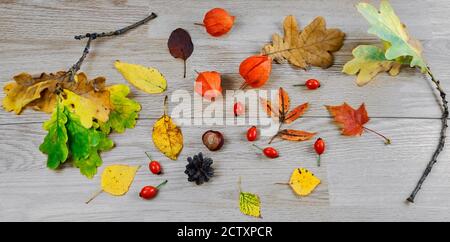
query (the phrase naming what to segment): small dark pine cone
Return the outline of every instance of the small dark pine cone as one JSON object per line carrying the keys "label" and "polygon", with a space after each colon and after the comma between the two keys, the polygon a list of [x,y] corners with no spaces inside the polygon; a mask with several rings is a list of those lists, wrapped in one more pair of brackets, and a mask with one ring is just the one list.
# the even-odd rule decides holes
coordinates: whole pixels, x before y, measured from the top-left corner
{"label": "small dark pine cone", "polygon": [[207,157],[203,157],[203,155],[201,152],[197,155],[194,155],[192,158],[190,157],[187,158],[188,163],[186,166],[185,174],[189,175],[188,176],[188,180],[189,182],[193,182],[195,181],[197,185],[200,185],[204,183],[204,182],[208,182],[210,178],[214,175],[214,169],[210,166],[214,163],[212,159]]}

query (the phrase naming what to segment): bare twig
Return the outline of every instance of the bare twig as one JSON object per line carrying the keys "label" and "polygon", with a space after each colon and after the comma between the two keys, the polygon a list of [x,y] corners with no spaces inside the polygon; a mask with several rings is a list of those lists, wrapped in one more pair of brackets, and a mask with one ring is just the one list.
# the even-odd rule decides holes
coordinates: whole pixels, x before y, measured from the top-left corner
{"label": "bare twig", "polygon": [[128,32],[128,31],[140,26],[157,17],[157,14],[152,12],[150,15],[143,19],[126,27],[113,31],[108,32],[96,33],[88,33],[84,35],[78,35],[74,37],[75,39],[80,40],[86,38],[91,38],[95,39],[97,38],[106,37],[124,34],[124,33]]}
{"label": "bare twig", "polygon": [[449,118],[448,102],[446,99],[446,94],[441,85],[439,80],[436,79],[428,67],[427,72],[431,80],[435,85],[440,95],[442,103],[442,112],[441,123],[442,123],[439,141],[439,143],[434,153],[433,154],[431,159],[423,173],[416,186],[413,191],[407,199],[408,202],[414,203],[414,199],[421,188],[424,182],[431,171],[435,163],[437,163],[437,159],[439,155],[442,151],[444,147],[446,139],[446,131],[448,126],[447,122],[448,116]]}
{"label": "bare twig", "polygon": [[69,77],[69,81],[73,81],[74,79],[75,74],[79,71],[85,59],[89,53],[92,40],[94,40],[98,38],[114,36],[121,35],[131,30],[140,26],[157,17],[156,13],[151,13],[150,15],[143,19],[130,25],[120,29],[114,31],[98,33],[97,32],[89,33],[88,33],[84,35],[78,35],[74,37],[75,39],[80,40],[87,38],[88,40],[87,41],[81,57],[79,59],[69,70],[67,74]]}

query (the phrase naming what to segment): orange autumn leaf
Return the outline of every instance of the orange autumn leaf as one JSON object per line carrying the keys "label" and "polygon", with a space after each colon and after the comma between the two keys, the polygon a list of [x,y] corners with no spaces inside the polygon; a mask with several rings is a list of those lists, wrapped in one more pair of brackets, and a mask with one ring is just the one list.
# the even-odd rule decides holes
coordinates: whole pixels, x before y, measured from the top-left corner
{"label": "orange autumn leaf", "polygon": [[316,133],[312,133],[304,131],[298,130],[289,129],[286,129],[279,131],[277,135],[281,138],[285,140],[294,141],[305,141],[310,139],[315,136]]}
{"label": "orange autumn leaf", "polygon": [[289,110],[290,106],[290,100],[289,96],[285,90],[284,92],[284,89],[280,87],[279,90],[278,96],[279,100],[278,99],[279,109],[279,114],[281,118],[282,116],[284,120],[286,114]]}
{"label": "orange autumn leaf", "polygon": [[267,114],[269,117],[276,116],[277,116],[277,111],[273,109],[271,102],[271,101],[268,100],[263,98],[260,98],[260,102],[263,107],[263,109]]}
{"label": "orange autumn leaf", "polygon": [[292,110],[286,115],[285,116],[285,121],[283,121],[287,124],[289,124],[291,123],[297,119],[305,113],[309,106],[309,104],[307,103],[305,103],[298,106]]}
{"label": "orange autumn leaf", "polygon": [[333,117],[334,115],[334,120],[342,126],[342,134],[348,136],[354,136],[361,135],[364,129],[364,125],[369,121],[369,119],[364,103],[356,110],[346,103],[339,106],[325,106]]}
{"label": "orange autumn leaf", "polygon": [[278,95],[278,106],[279,106],[278,110],[274,109],[270,101],[264,98],[260,98],[260,102],[263,108],[269,117],[279,117],[279,122],[282,123],[289,124],[291,123],[300,117],[305,113],[309,106],[309,104],[305,103],[298,106],[289,112],[290,104],[290,99],[288,93],[284,89],[280,87]]}

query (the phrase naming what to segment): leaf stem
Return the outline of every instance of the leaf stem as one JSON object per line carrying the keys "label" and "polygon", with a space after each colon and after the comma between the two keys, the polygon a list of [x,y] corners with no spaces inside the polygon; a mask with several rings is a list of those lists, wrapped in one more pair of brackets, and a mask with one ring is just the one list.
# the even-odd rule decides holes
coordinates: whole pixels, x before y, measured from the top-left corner
{"label": "leaf stem", "polygon": [[184,73],[183,78],[186,78],[186,60],[184,60]]}
{"label": "leaf stem", "polygon": [[164,99],[164,115],[167,115],[168,111],[168,96],[166,95]]}
{"label": "leaf stem", "polygon": [[275,183],[273,184],[280,185],[291,185],[288,183],[283,183],[277,182],[279,183]]}
{"label": "leaf stem", "polygon": [[157,17],[156,13],[151,13],[150,15],[143,19],[130,25],[120,29],[114,31],[98,33],[97,32],[89,33],[82,35],[73,36],[75,39],[80,40],[87,38],[87,41],[81,57],[78,60],[68,71],[66,75],[70,76],[69,77],[69,81],[73,81],[76,73],[80,70],[81,66],[86,58],[90,51],[91,44],[92,40],[99,38],[119,35],[123,34],[146,23],[151,20]]}
{"label": "leaf stem", "polygon": [[274,139],[280,135],[280,131],[282,127],[283,123],[284,122],[280,122],[280,123],[277,133],[270,138],[272,139],[270,139],[268,144],[271,144]]}
{"label": "leaf stem", "polygon": [[383,138],[385,142],[386,146],[387,145],[391,144],[391,140],[385,136],[378,132],[373,130],[366,127],[363,127],[364,130],[371,132]]}
{"label": "leaf stem", "polygon": [[442,151],[445,145],[446,139],[446,133],[448,126],[447,120],[449,116],[448,102],[446,99],[446,94],[441,85],[440,81],[435,78],[429,67],[427,69],[427,73],[431,79],[431,80],[435,85],[438,91],[441,98],[442,111],[441,124],[442,124],[441,129],[440,135],[439,142],[432,156],[416,186],[410,195],[406,200],[411,203],[414,203],[414,200],[417,194],[420,190],[427,177],[435,164],[439,155]]}
{"label": "leaf stem", "polygon": [[103,193],[103,190],[100,190],[98,191],[91,196],[92,197],[88,199],[85,203],[86,204],[88,204],[98,196],[102,193]]}
{"label": "leaf stem", "polygon": [[206,26],[204,24],[200,23],[194,23],[194,25],[202,26]]}

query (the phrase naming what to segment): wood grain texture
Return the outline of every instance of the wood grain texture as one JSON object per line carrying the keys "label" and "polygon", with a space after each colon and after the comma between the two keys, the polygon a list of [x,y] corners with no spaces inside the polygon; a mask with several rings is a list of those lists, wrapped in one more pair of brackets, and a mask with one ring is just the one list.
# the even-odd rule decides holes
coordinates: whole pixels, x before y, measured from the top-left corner
{"label": "wood grain texture", "polygon": [[[271,90],[283,86],[288,90],[294,105],[309,100],[311,108],[302,119],[293,123],[290,127],[318,132],[328,143],[322,167],[316,167],[311,141],[296,143],[278,141],[273,144],[282,153],[278,160],[268,160],[256,154],[244,137],[246,126],[182,126],[186,145],[177,161],[171,161],[156,152],[151,140],[151,125],[162,113],[161,101],[164,95],[148,95],[132,87],[134,97],[143,107],[137,128],[111,136],[117,145],[113,150],[102,154],[104,163],[146,164],[145,151],[151,151],[154,157],[162,162],[168,183],[157,199],[149,203],[141,201],[137,195],[141,186],[157,183],[164,178],[149,175],[145,168],[140,170],[127,196],[114,198],[103,194],[88,206],[83,203],[99,187],[99,175],[91,181],[84,178],[77,169],[69,167],[55,173],[45,167],[45,156],[37,150],[45,134],[41,127],[48,115],[27,110],[20,116],[0,110],[0,154],[0,220],[27,221],[93,220],[112,221],[252,221],[256,220],[240,214],[237,203],[237,179],[243,177],[243,190],[260,194],[262,201],[262,221],[340,221],[407,220],[450,221],[450,178],[449,147],[445,150],[413,206],[403,202],[421,174],[438,140],[440,110],[430,84],[418,71],[406,68],[395,78],[382,74],[364,88],[356,87],[353,76],[341,74],[342,65],[352,58],[351,50],[359,44],[379,42],[376,38],[366,33],[367,24],[354,8],[355,1],[282,1],[275,4],[271,1],[148,1],[144,0],[78,1],[0,1],[0,81],[2,86],[20,71],[35,73],[67,69],[81,54],[84,43],[73,39],[73,35],[96,31],[108,31],[127,25],[153,11],[160,15],[154,21],[123,36],[93,41],[92,52],[81,69],[91,76],[103,75],[112,83],[126,83],[112,65],[115,59],[157,67],[168,79],[168,95],[178,89],[193,91],[194,70],[217,70],[224,74],[224,89],[237,89],[242,81],[237,72],[240,61],[259,50],[275,32],[282,33],[281,24],[285,15],[294,14],[302,27],[318,15],[326,17],[328,26],[341,28],[347,35],[344,47],[335,54],[335,65],[326,70],[315,68],[306,72],[284,65],[274,65],[272,77],[264,89]],[[450,75],[448,64],[450,25],[447,15],[450,5],[448,1],[392,1],[392,5],[413,34],[423,42],[426,56],[434,72],[448,90]],[[368,126],[389,136],[394,142],[386,147],[379,138],[368,133],[356,138],[342,137],[323,106],[340,104],[345,101],[356,106],[364,101],[372,118]],[[204,152],[214,158],[217,175],[210,183],[200,186],[188,183],[183,172],[187,157],[204,150],[200,135],[209,128],[223,130],[227,142],[220,152]],[[205,11],[218,6],[229,9],[238,21],[230,34],[221,38],[212,38],[200,27],[192,24],[201,21]],[[194,53],[188,61],[188,78],[182,79],[182,62],[171,57],[166,46],[171,30],[181,26],[190,32],[195,46]],[[272,183],[287,181],[292,170],[299,166],[311,169],[323,182],[308,198],[297,198],[290,189]],[[321,80],[324,86],[313,92],[288,87],[311,77]],[[264,144],[265,138],[257,143]]]}

